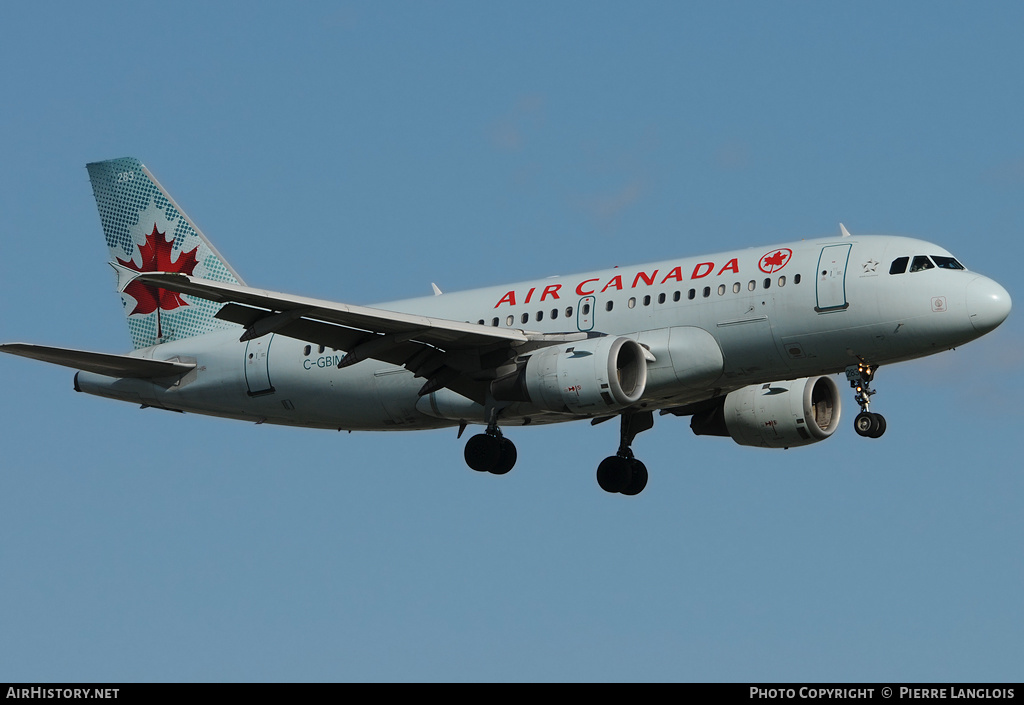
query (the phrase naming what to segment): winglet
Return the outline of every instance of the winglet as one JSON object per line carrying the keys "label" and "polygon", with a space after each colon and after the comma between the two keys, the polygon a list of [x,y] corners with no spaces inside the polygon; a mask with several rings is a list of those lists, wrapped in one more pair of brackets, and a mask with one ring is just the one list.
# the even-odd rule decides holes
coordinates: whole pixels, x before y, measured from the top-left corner
{"label": "winglet", "polygon": [[431,285],[435,296],[439,296],[443,293],[436,284],[432,282]]}
{"label": "winglet", "polygon": [[842,237],[846,238],[851,236],[847,229],[845,227],[841,222],[840,224],[840,228]]}
{"label": "winglet", "polygon": [[187,275],[177,272],[164,272],[160,271],[148,272],[141,272],[130,268],[115,262],[107,262],[114,270],[117,276],[117,286],[119,293],[123,293],[132,282],[139,280],[143,283],[150,284],[154,283],[159,284],[165,281],[179,281],[183,280],[187,282],[192,280]]}
{"label": "winglet", "polygon": [[122,294],[130,284],[140,273],[137,271],[116,262],[107,262],[115,271],[117,278],[117,291]]}

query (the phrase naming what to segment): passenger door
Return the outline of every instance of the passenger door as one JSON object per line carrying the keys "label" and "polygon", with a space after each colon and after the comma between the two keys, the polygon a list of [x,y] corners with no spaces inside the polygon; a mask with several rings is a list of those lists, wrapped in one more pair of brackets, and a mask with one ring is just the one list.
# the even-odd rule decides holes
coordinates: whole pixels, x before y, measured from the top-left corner
{"label": "passenger door", "polygon": [[271,383],[269,373],[269,349],[274,335],[272,334],[251,340],[247,344],[245,352],[245,375],[249,396],[255,396],[273,393],[275,390]]}
{"label": "passenger door", "polygon": [[845,276],[852,244],[838,244],[823,247],[819,259],[816,280],[816,312],[823,313],[846,309],[850,305],[846,299]]}

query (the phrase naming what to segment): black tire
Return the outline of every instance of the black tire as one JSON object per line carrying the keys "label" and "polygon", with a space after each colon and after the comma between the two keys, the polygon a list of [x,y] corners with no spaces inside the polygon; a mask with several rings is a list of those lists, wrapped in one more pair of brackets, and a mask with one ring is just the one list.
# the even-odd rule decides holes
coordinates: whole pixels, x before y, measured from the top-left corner
{"label": "black tire", "polygon": [[863,437],[878,437],[873,435],[877,430],[879,423],[877,419],[879,415],[868,412],[861,412],[856,417],[854,421],[854,427],[857,434]]}
{"label": "black tire", "polygon": [[871,415],[875,417],[875,427],[869,437],[878,438],[884,434],[887,426],[885,419],[881,414],[874,413]]}
{"label": "black tire", "polygon": [[509,440],[505,438],[500,438],[498,445],[499,452],[497,461],[490,469],[491,474],[502,475],[508,473],[515,465],[517,458],[517,451],[515,445]]}
{"label": "black tire", "polygon": [[624,489],[620,491],[622,495],[634,496],[643,491],[648,481],[648,472],[646,466],[640,461],[635,458],[631,460],[631,479]]}
{"label": "black tire", "polygon": [[500,448],[499,439],[485,434],[477,434],[470,438],[465,447],[464,455],[467,465],[472,469],[479,472],[490,472],[497,466],[500,456]]}
{"label": "black tire", "polygon": [[630,459],[617,456],[610,456],[601,462],[597,471],[597,480],[600,487],[605,491],[611,493],[619,493],[628,486],[632,478],[632,471]]}

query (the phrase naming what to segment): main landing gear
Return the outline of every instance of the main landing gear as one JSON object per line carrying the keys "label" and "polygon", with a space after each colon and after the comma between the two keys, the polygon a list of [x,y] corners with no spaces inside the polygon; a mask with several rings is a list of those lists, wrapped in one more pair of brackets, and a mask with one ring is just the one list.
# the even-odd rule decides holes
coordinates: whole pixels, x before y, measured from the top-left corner
{"label": "main landing gear", "polygon": [[630,496],[639,494],[646,486],[648,479],[648,472],[646,466],[634,456],[630,446],[638,433],[653,427],[653,411],[625,413],[621,414],[620,447],[616,454],[607,458],[601,462],[597,470],[597,481],[602,489],[610,493],[618,493]]}
{"label": "main landing gear", "polygon": [[496,413],[494,413],[485,433],[474,435],[467,443],[464,453],[465,461],[470,468],[476,471],[502,475],[508,473],[516,463],[517,457],[517,452],[514,444],[503,436],[497,425]]}
{"label": "main landing gear", "polygon": [[[620,445],[616,455],[608,457],[600,463],[597,472],[597,481],[601,488],[607,492],[631,496],[639,494],[647,486],[648,472],[644,463],[634,457],[631,447],[636,435],[653,427],[653,411],[624,412],[620,417]],[[492,413],[486,432],[472,436],[466,444],[464,454],[467,465],[473,470],[500,475],[508,473],[515,464],[518,455],[514,444],[503,436],[497,425],[497,413]]]}
{"label": "main landing gear", "polygon": [[869,386],[878,367],[862,361],[857,365],[847,367],[845,375],[856,392],[855,399],[861,410],[854,420],[854,427],[857,434],[863,437],[878,438],[886,431],[886,422],[883,415],[869,411],[870,396],[877,392]]}

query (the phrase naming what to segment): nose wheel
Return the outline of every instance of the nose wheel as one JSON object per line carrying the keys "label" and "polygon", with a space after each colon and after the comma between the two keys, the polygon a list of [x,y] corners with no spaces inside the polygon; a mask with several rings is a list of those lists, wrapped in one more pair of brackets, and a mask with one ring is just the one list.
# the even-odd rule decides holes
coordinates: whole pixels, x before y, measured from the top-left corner
{"label": "nose wheel", "polygon": [[870,412],[860,412],[854,420],[855,431],[860,435],[864,437],[877,438],[883,434],[886,428],[886,422],[884,418],[881,414]]}
{"label": "nose wheel", "polygon": [[855,399],[860,408],[860,413],[854,418],[854,428],[857,434],[863,437],[876,438],[880,437],[886,430],[886,422],[883,415],[869,411],[870,397],[877,392],[869,386],[878,367],[862,361],[857,365],[851,365],[846,370],[847,379],[856,392]]}

